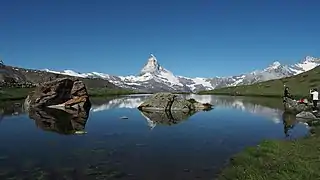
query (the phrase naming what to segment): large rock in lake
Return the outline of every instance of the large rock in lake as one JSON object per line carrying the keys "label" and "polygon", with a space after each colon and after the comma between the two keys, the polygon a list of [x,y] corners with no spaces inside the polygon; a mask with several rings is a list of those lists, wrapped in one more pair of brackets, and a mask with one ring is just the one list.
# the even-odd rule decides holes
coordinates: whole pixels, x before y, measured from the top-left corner
{"label": "large rock in lake", "polygon": [[143,111],[147,110],[148,111],[170,110],[171,111],[186,111],[184,112],[203,110],[208,110],[212,109],[212,105],[208,103],[203,104],[198,102],[193,99],[187,100],[182,98],[177,95],[170,93],[156,93],[149,98],[138,107],[139,110]]}
{"label": "large rock in lake", "polygon": [[74,109],[90,109],[91,104],[87,90],[85,85],[82,81],[69,79],[70,78],[60,78],[52,81],[46,82],[41,84],[29,95],[25,101],[25,105],[26,109],[32,108],[51,107],[76,108]]}

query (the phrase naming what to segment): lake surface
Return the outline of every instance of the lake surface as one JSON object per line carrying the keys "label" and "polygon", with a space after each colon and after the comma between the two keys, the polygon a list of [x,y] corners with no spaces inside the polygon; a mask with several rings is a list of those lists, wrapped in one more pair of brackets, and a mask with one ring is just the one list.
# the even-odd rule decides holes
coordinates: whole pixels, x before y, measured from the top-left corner
{"label": "lake surface", "polygon": [[[265,139],[284,139],[289,140],[308,134],[308,129],[304,124],[296,122],[294,117],[282,113],[282,99],[253,98],[204,95],[191,95],[191,97],[202,102],[210,102],[216,106],[213,110],[205,112],[199,112],[190,116],[183,114],[166,114],[142,113],[135,108],[144,101],[147,96],[141,95],[133,95],[114,99],[93,99],[93,105],[89,113],[85,113],[78,116],[48,111],[25,113],[19,104],[10,103],[0,106],[0,179],[28,179],[32,180],[41,179],[78,179],[112,179],[161,180],[165,179],[176,180],[213,179],[221,169],[228,161],[231,156],[249,146],[254,146]],[[75,131],[84,130],[87,134],[74,134]],[[123,115],[129,119],[122,119]]]}

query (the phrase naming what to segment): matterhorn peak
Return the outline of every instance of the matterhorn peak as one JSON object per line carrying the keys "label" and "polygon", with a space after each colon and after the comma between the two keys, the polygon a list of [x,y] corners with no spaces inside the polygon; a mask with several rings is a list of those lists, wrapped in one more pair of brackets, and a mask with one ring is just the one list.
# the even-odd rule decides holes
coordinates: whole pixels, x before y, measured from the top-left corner
{"label": "matterhorn peak", "polygon": [[159,63],[158,62],[156,57],[152,54],[150,54],[150,58],[149,56],[147,63],[144,66],[140,72],[140,76],[141,75],[148,73],[153,73],[151,74],[157,73],[162,69]]}
{"label": "matterhorn peak", "polygon": [[276,61],[272,63],[273,68],[274,67],[277,67],[281,65],[282,64],[278,61]]}

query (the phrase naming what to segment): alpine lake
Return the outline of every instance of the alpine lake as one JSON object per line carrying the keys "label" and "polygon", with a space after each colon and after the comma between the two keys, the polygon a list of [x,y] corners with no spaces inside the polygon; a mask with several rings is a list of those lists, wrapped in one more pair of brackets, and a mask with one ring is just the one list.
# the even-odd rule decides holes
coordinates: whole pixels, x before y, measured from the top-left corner
{"label": "alpine lake", "polygon": [[202,111],[194,114],[141,112],[136,108],[150,95],[131,95],[114,98],[91,99],[93,105],[89,112],[77,114],[51,110],[25,113],[21,102],[8,102],[0,104],[0,179],[15,180],[19,179],[36,180],[62,180],[74,179],[78,180],[105,179],[144,180],[175,180],[214,179],[227,164],[230,158],[247,147],[256,145],[264,140],[280,139],[289,140],[304,136],[309,133],[307,126],[298,122],[289,115],[282,112],[282,98],[240,97],[205,95],[180,95],[186,98],[193,98],[200,102],[213,104],[215,108],[210,111]]}

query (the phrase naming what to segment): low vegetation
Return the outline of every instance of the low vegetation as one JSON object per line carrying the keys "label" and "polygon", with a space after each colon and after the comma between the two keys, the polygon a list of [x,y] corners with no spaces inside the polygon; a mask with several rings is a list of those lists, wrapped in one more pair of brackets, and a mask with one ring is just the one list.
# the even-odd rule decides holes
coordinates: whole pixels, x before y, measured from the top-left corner
{"label": "low vegetation", "polygon": [[236,155],[230,160],[230,164],[223,170],[218,178],[220,180],[231,180],[235,179],[242,180],[289,180],[293,179],[297,180],[312,179],[319,179],[320,175],[320,160],[319,156],[320,152],[320,134],[319,136],[320,128],[316,125],[314,125],[312,131],[313,132],[310,136],[296,140],[280,141],[272,140],[263,142],[256,147],[251,147]]}
{"label": "low vegetation", "polygon": [[[29,93],[35,89],[33,88],[1,88],[0,91],[0,100],[3,101],[21,100],[26,98]],[[119,89],[99,88],[90,88],[89,87],[88,92],[91,97],[96,97],[113,96],[126,95],[130,94],[134,94],[141,93],[136,91],[125,89]]]}
{"label": "low vegetation", "polygon": [[286,78],[276,80],[272,80],[254,84],[252,85],[247,85],[221,88],[208,91],[202,91],[198,94],[209,94],[226,95],[249,96],[253,96],[276,97],[280,97],[283,95],[284,85],[288,86],[292,95],[296,97],[308,97],[310,88],[320,88],[320,67],[317,67],[307,72],[298,75]]}
{"label": "low vegetation", "polygon": [[113,96],[125,95],[132,94],[144,94],[144,93],[128,89],[116,89],[100,88],[90,88],[89,87],[88,92],[91,97],[96,97]]}
{"label": "low vegetation", "polygon": [[2,101],[4,101],[9,100],[7,101],[18,100],[25,99],[29,92],[33,90],[35,88],[0,88],[0,100]]}

